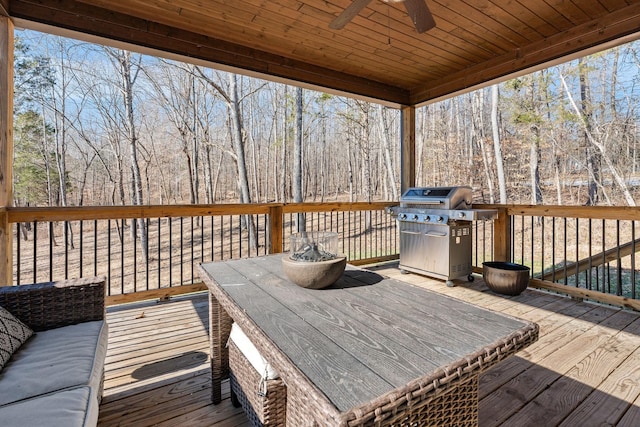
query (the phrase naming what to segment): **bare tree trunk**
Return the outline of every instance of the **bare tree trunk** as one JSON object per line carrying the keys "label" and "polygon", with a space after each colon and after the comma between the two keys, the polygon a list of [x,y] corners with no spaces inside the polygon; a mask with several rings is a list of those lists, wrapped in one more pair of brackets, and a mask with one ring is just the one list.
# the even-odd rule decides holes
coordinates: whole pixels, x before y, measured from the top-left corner
{"label": "bare tree trunk", "polygon": [[[251,199],[248,176],[246,165],[244,146],[244,134],[243,123],[240,108],[240,100],[238,95],[237,78],[236,74],[230,73],[229,75],[230,91],[229,89],[230,103],[229,110],[231,118],[232,132],[232,141],[237,160],[238,177],[242,203],[251,203]],[[251,249],[257,249],[257,237],[252,215],[244,215],[244,221],[249,233],[249,243]]]}
{"label": "bare tree trunk", "polygon": [[589,142],[589,136],[592,132],[592,117],[590,103],[590,89],[587,81],[587,77],[585,68],[582,58],[578,58],[578,63],[580,90],[580,112],[584,122],[584,126],[583,137],[586,154],[587,168],[590,172],[588,176],[589,183],[588,200],[587,205],[597,205],[600,200],[600,196],[599,185],[601,185],[601,159],[597,151]]}
{"label": "bare tree trunk", "polygon": [[379,104],[378,107],[380,118],[378,122],[380,126],[380,132],[382,139],[385,169],[386,169],[387,180],[391,191],[392,200],[398,200],[398,192],[396,184],[396,177],[392,162],[390,150],[391,142],[388,122],[384,107]]}
{"label": "bare tree trunk", "polygon": [[485,146],[484,115],[483,107],[484,103],[482,99],[484,95],[484,89],[481,89],[473,94],[472,103],[473,129],[481,154],[483,162],[483,168],[485,176],[486,185],[489,193],[489,202],[493,204],[495,201],[495,194],[493,180],[491,174],[491,163]]}
{"label": "bare tree trunk", "polygon": [[[121,50],[116,54],[121,67],[122,87],[124,97],[127,125],[129,149],[132,175],[133,199],[135,205],[143,206],[143,192],[142,181],[138,159],[138,139],[134,115],[133,98],[133,89],[138,73],[132,74],[131,52]],[[137,221],[137,227],[141,244],[141,250],[146,263],[147,260],[148,246],[146,223],[141,217]]]}
{"label": "bare tree trunk", "polygon": [[498,114],[499,92],[498,84],[494,84],[491,89],[492,100],[491,119],[496,165],[500,195],[500,203],[505,204],[507,200],[506,187],[506,183],[504,171],[502,152],[500,135],[499,131]]}
{"label": "bare tree trunk", "polygon": [[[296,90],[296,94],[295,98],[296,102],[296,121],[294,147],[293,180],[293,201],[300,204],[303,200],[302,184],[302,148],[303,126],[303,89],[299,87]],[[298,213],[296,216],[296,229],[298,232],[302,232],[306,231],[306,220],[303,213]]]}
{"label": "bare tree trunk", "polygon": [[287,156],[288,130],[288,107],[288,86],[285,86],[284,91],[284,105],[285,105],[282,123],[282,143],[280,155],[280,162],[281,166],[280,177],[280,187],[281,193],[280,201],[284,203],[287,199],[288,194],[286,190],[287,188],[286,184],[287,168]]}

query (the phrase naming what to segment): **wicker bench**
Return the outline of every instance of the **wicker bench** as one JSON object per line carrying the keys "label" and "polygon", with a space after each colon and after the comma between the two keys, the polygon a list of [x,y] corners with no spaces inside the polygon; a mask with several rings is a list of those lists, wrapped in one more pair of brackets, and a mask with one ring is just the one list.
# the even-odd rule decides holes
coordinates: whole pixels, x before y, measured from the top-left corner
{"label": "wicker bench", "polygon": [[277,373],[264,360],[255,347],[237,325],[233,325],[228,344],[229,358],[229,374],[231,389],[231,399],[234,406],[243,408],[252,426],[257,427],[284,427],[286,423],[286,387]]}
{"label": "wicker bench", "polygon": [[0,287],[0,305],[35,332],[11,357],[0,373],[0,423],[3,427],[49,425],[89,427],[96,425],[104,378],[104,363],[107,349],[108,329],[105,319],[105,283],[103,278],[86,278],[75,280],[5,287]]}

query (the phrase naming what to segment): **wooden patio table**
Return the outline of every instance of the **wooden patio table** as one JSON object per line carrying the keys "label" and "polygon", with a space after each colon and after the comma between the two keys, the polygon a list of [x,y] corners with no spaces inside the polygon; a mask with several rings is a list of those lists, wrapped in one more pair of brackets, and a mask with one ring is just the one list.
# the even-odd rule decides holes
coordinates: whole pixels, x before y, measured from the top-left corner
{"label": "wooden patio table", "polygon": [[288,426],[420,425],[477,425],[478,408],[477,386],[480,373],[535,341],[538,336],[538,325],[480,308],[408,283],[383,277],[376,273],[348,266],[341,279],[330,288],[319,290],[305,289],[290,282],[283,272],[280,259],[287,254],[201,264],[199,274],[210,290],[210,333],[213,403],[221,401],[221,381],[228,376],[228,353],[226,347],[232,321],[236,322],[251,340],[263,356],[280,374],[287,388],[286,418]]}

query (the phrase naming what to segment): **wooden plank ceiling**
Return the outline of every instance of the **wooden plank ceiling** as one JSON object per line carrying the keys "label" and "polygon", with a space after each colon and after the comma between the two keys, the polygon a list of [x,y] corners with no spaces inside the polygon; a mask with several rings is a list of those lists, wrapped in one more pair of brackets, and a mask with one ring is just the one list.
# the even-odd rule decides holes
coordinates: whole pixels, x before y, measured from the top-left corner
{"label": "wooden plank ceiling", "polygon": [[436,22],[436,27],[421,34],[416,31],[402,3],[373,0],[341,30],[331,30],[328,24],[350,4],[350,0],[3,0],[16,25],[35,28],[42,24],[185,56],[267,77],[297,82],[304,85],[381,101],[393,105],[418,105],[535,68],[581,52],[598,49],[635,38],[640,26],[640,0],[425,0]]}

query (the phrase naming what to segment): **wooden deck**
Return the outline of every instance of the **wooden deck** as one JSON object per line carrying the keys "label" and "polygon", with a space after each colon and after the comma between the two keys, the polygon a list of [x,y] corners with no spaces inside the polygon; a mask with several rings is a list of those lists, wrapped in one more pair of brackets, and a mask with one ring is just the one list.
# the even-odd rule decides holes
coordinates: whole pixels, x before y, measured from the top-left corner
{"label": "wooden deck", "polygon": [[[503,297],[488,291],[481,279],[448,289],[443,282],[412,274],[402,276],[394,263],[371,268],[380,273],[510,315],[537,322],[541,326],[540,341],[480,376],[480,426],[590,426],[601,425],[640,426],[640,314],[578,301],[530,289],[518,297]],[[241,410],[233,408],[227,397],[220,405],[211,405],[208,354],[208,301],[205,293],[174,298],[171,302],[149,302],[112,307],[107,310],[110,333],[104,396],[100,412],[99,426],[208,426],[225,427],[249,425]],[[223,391],[228,396],[228,383]]]}

